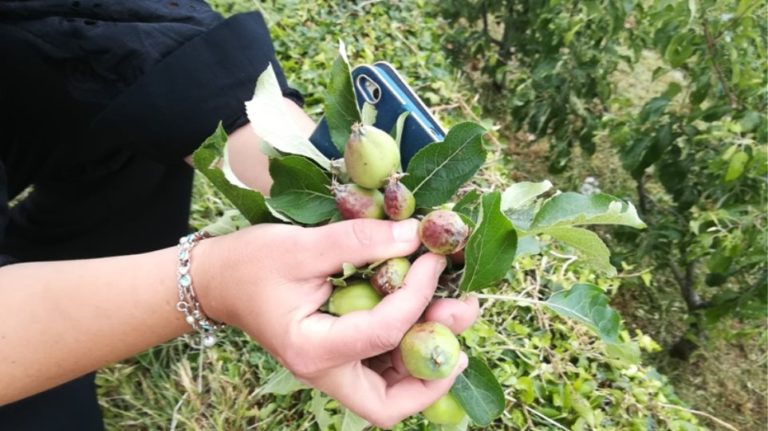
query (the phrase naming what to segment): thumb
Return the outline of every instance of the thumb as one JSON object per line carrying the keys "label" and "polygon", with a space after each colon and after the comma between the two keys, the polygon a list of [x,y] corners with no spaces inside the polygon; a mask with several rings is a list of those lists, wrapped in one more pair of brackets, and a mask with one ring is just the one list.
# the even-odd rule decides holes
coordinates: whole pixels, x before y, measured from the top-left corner
{"label": "thumb", "polygon": [[303,245],[302,249],[309,253],[309,261],[313,261],[311,270],[325,275],[340,271],[343,263],[350,263],[356,266],[360,266],[375,261],[389,258],[406,256],[416,251],[420,243],[417,232],[419,222],[414,219],[410,219],[398,222],[369,219],[353,219],[314,228],[307,228],[307,234],[302,237]]}

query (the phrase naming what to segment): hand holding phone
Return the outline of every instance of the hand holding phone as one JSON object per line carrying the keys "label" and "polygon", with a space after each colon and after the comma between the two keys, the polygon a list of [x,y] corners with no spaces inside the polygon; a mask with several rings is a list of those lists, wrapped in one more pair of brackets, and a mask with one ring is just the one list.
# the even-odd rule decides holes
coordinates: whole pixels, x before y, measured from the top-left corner
{"label": "hand holding phone", "polygon": [[[404,122],[401,141],[401,163],[405,170],[409,160],[418,150],[435,141],[442,141],[446,134],[439,123],[391,64],[384,62],[378,62],[371,65],[361,65],[354,68],[351,73],[358,106],[362,108],[366,102],[376,107],[377,114],[374,126],[388,132],[393,130],[401,114],[405,112],[409,113]],[[341,158],[342,156],[332,142],[326,121],[324,118],[309,140],[325,155],[330,158]]]}

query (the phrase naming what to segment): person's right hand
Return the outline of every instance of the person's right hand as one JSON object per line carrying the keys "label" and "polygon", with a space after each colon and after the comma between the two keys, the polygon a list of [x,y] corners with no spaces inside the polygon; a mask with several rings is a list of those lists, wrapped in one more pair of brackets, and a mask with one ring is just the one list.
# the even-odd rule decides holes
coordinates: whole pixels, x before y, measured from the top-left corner
{"label": "person's right hand", "polygon": [[354,312],[338,318],[319,311],[333,291],[327,276],[340,272],[344,262],[358,266],[392,257],[408,256],[419,247],[416,219],[399,222],[359,219],[312,228],[283,225],[260,225],[232,234],[203,241],[193,253],[192,271],[201,304],[210,317],[241,328],[273,355],[302,381],[325,392],[362,417],[380,427],[390,427],[408,416],[424,409],[448,391],[456,377],[468,365],[464,353],[449,378],[425,382],[407,375],[395,352],[404,333],[425,314],[426,319],[441,321],[459,333],[474,321],[478,312],[477,300],[442,300],[434,302],[426,313],[445,263],[444,257],[430,253],[420,256],[413,264],[406,278],[404,287],[383,299],[373,310]]}

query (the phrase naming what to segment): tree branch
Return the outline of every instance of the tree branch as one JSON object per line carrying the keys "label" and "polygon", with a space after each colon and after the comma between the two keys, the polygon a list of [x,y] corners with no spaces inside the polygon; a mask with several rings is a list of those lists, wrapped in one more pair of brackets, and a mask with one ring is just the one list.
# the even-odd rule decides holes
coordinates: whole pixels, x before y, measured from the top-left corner
{"label": "tree branch", "polygon": [[715,39],[711,34],[707,25],[706,19],[702,17],[702,26],[706,40],[707,52],[710,58],[711,63],[722,86],[729,99],[731,107],[735,109],[740,105],[738,99],[725,78],[724,74],[716,57],[717,53],[715,43],[716,43]]}
{"label": "tree branch", "polygon": [[635,181],[638,183],[636,188],[638,197],[638,208],[640,211],[641,215],[645,216],[647,213],[647,207],[646,203],[647,199],[647,196],[645,192],[643,177],[641,177]]}
{"label": "tree branch", "polygon": [[494,38],[490,34],[488,24],[488,14],[486,1],[481,2],[481,13],[482,19],[483,31],[487,39],[492,43],[496,45],[500,48],[503,49],[502,41]]}
{"label": "tree branch", "polygon": [[708,306],[708,302],[701,299],[694,287],[695,264],[691,262],[686,265],[685,275],[681,269],[674,261],[670,260],[668,264],[673,276],[679,287],[681,295],[685,301],[687,308],[689,312],[697,310]]}

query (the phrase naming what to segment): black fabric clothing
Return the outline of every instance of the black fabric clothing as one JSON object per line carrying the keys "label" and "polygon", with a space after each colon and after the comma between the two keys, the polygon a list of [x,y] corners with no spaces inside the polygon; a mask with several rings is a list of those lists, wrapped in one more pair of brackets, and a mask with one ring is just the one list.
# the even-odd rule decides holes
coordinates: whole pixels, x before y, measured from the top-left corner
{"label": "black fabric clothing", "polygon": [[[242,14],[225,20],[202,1],[161,1],[135,0],[69,1],[0,1],[0,254],[0,265],[12,257],[25,262],[100,257],[143,252],[173,245],[188,229],[192,169],[182,161],[222,122],[229,132],[247,122],[243,103],[251,98],[258,75],[272,63],[285,96],[301,104],[301,95],[289,87],[277,61],[265,23],[259,13]],[[0,407],[0,430],[99,430],[103,427],[94,389],[92,374],[32,397]],[[11,208],[6,203],[31,185],[34,191]]]}

